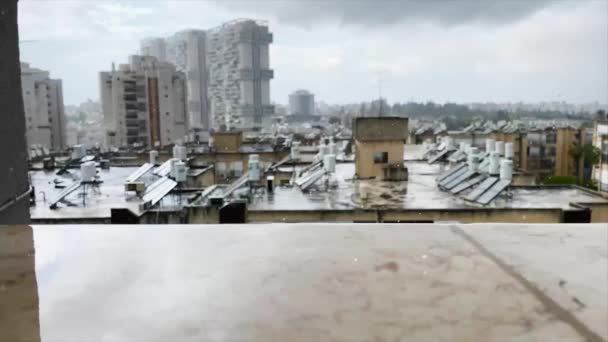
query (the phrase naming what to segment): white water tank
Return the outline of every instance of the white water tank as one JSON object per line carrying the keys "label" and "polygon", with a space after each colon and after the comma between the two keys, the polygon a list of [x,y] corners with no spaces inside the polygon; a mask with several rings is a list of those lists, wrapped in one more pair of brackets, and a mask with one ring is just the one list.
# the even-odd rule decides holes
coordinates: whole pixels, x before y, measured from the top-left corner
{"label": "white water tank", "polygon": [[494,139],[486,139],[486,148],[485,152],[490,153],[494,151],[495,150],[495,146],[496,142]]}
{"label": "white water tank", "polygon": [[187,158],[187,150],[185,146],[179,145],[174,145],[173,148],[173,158],[175,158],[181,160],[186,160]]}
{"label": "white water tank", "polygon": [[509,143],[505,143],[505,157],[508,159],[513,159],[514,155],[514,146],[512,142],[507,142]]}
{"label": "white water tank", "polygon": [[261,175],[261,171],[259,159],[259,155],[255,154],[251,154],[253,155],[249,155],[248,168],[249,166],[249,180],[252,181],[256,182],[260,180]]}
{"label": "white water tank", "polygon": [[495,151],[498,152],[501,157],[503,157],[505,154],[505,145],[503,141],[496,141],[495,146]]}
{"label": "white water tank", "polygon": [[72,155],[72,159],[79,159],[83,158],[86,154],[86,147],[83,145],[75,145],[73,146]]}
{"label": "white water tank", "polygon": [[466,155],[471,154],[471,148],[472,148],[470,143],[465,143],[465,153],[468,154]]}
{"label": "white water tank", "polygon": [[489,169],[489,173],[492,175],[498,175],[500,171],[500,155],[495,151],[494,151],[490,153],[490,157]]}
{"label": "white water tank", "polygon": [[329,154],[329,146],[323,143],[324,144],[319,145],[319,154],[320,160],[323,160],[324,156],[328,154]]}
{"label": "white water tank", "polygon": [[337,155],[338,149],[336,144],[333,141],[329,143],[328,148],[328,154],[330,154]]}
{"label": "white water tank", "polygon": [[512,180],[513,170],[513,164],[512,160],[506,159],[502,159],[500,163],[500,179],[503,180]]}
{"label": "white water tank", "polygon": [[335,172],[336,162],[336,156],[332,154],[328,154],[323,157],[323,166],[325,171],[328,172]]}
{"label": "white water tank", "polygon": [[149,163],[155,165],[158,158],[158,151],[155,150],[151,150],[149,153]]}
{"label": "white water tank", "polygon": [[81,177],[81,181],[86,182],[91,182],[95,180],[96,172],[96,167],[95,162],[91,161],[83,163],[80,165]]}
{"label": "white water tank", "polygon": [[300,158],[300,143],[298,142],[293,142],[291,146],[291,154],[290,152],[291,159],[292,159],[296,160]]}
{"label": "white water tank", "polygon": [[[468,164],[469,170],[473,172],[477,172],[478,170],[479,165],[480,161],[479,155],[476,153],[472,153],[468,155]],[[477,148],[471,148],[471,150],[477,150]]]}
{"label": "white water tank", "polygon": [[173,171],[175,181],[179,182],[180,183],[185,182],[187,179],[187,169],[186,164],[182,161],[175,161],[177,162],[173,163],[174,173]]}

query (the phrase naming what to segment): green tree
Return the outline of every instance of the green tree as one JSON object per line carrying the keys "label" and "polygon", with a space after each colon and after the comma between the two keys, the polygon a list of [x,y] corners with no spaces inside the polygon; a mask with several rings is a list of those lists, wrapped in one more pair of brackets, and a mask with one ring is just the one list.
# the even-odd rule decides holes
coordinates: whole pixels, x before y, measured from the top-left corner
{"label": "green tree", "polygon": [[600,150],[596,147],[589,143],[583,145],[579,144],[575,144],[571,146],[568,152],[570,156],[574,161],[577,166],[578,171],[579,169],[579,180],[583,182],[584,175],[580,171],[582,171],[581,166],[583,169],[592,167],[600,162]]}

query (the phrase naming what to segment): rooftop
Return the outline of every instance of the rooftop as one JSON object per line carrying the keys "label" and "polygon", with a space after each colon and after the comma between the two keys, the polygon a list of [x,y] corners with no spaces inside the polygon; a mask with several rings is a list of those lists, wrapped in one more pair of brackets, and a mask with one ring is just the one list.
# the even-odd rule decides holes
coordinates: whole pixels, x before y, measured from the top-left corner
{"label": "rooftop", "polygon": [[535,341],[602,341],[608,338],[608,225],[508,225],[423,225],[265,224],[246,227],[225,225],[153,226],[63,226],[4,227],[0,228],[0,330],[7,341],[214,341],[327,341],[331,340],[492,341],[516,340]]}
{"label": "rooftop", "polygon": [[255,197],[248,210],[309,210],[394,209],[459,209],[482,208],[536,208],[540,209],[549,208],[573,209],[573,203],[608,203],[604,198],[579,188],[567,186],[522,187],[514,186],[509,192],[509,196],[501,195],[489,204],[484,206],[466,201],[460,197],[441,191],[436,185],[436,177],[447,170],[448,166],[418,161],[405,161],[409,175],[408,182],[388,182],[377,180],[354,180],[355,168],[354,163],[337,163],[335,172],[327,184],[320,180],[311,192],[303,192],[297,187],[277,187],[272,195],[263,194]]}

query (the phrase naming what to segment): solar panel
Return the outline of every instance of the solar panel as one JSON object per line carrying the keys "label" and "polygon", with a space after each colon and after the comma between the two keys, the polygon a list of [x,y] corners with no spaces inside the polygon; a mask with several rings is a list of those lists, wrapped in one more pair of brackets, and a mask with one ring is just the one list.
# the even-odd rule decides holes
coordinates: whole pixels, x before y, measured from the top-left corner
{"label": "solar panel", "polygon": [[462,151],[459,150],[455,152],[448,158],[448,161],[453,162],[457,162],[462,161],[466,159],[466,154]]}
{"label": "solar panel", "polygon": [[320,169],[315,172],[311,174],[296,180],[296,184],[303,190],[305,190],[312,185],[321,178],[325,174],[325,170],[324,169]]}
{"label": "solar panel", "polygon": [[436,182],[437,180],[438,182],[442,180],[461,169],[467,166],[466,164],[460,164],[448,170],[436,178]]}
{"label": "solar panel", "polygon": [[178,183],[167,177],[163,177],[158,180],[152,184],[148,188],[144,194],[142,198],[143,201],[151,206],[155,205],[157,203],[172,190],[177,186]]}
{"label": "solar panel", "polygon": [[149,163],[145,163],[139,168],[126,178],[125,182],[134,182],[154,167],[154,165]]}
{"label": "solar panel", "polygon": [[476,188],[471,191],[465,198],[466,200],[470,201],[474,201],[490,188],[495,183],[499,180],[495,177],[490,177],[485,180]]}
{"label": "solar panel", "polygon": [[223,193],[224,197],[229,195],[236,190],[246,184],[249,179],[249,172],[244,173],[239,179],[234,182],[227,188],[225,190]]}
{"label": "solar panel", "polygon": [[478,176],[468,180],[465,182],[461,183],[449,191],[453,194],[457,194],[481,182],[486,178],[486,175],[480,175]]}
{"label": "solar panel", "polygon": [[469,168],[467,167],[461,169],[449,176],[444,179],[437,184],[441,187],[443,187],[461,175],[469,171]]}
{"label": "solar panel", "polygon": [[495,184],[475,201],[481,204],[486,205],[490,202],[495,198],[511,184],[511,180],[500,180]]}
{"label": "solar panel", "polygon": [[50,209],[55,209],[57,205],[58,202],[62,200],[81,186],[81,182],[75,182],[68,187],[63,190],[57,197],[50,201],[50,206],[49,204]]}
{"label": "solar panel", "polygon": [[444,149],[444,150],[434,156],[430,159],[428,161],[429,164],[432,164],[440,158],[446,155],[449,151],[448,149]]}
{"label": "solar panel", "polygon": [[153,171],[153,173],[162,177],[168,176],[170,174],[171,170],[171,163],[172,159],[169,159],[164,163]]}
{"label": "solar panel", "polygon": [[477,173],[472,171],[468,170],[466,172],[459,176],[455,178],[455,179],[444,186],[445,189],[449,190],[455,187],[461,183],[465,181],[476,174]]}

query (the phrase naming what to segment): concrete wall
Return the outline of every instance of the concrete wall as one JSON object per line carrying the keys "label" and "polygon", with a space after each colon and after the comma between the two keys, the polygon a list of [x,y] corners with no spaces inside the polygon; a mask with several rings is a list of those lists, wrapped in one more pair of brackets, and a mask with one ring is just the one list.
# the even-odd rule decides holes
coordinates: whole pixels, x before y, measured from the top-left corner
{"label": "concrete wall", "polygon": [[468,209],[462,210],[457,209],[453,210],[369,210],[365,211],[351,210],[320,210],[266,211],[248,211],[248,223],[263,222],[404,222],[419,222],[456,221],[464,223],[493,222],[524,223],[560,223],[562,214],[561,209]]}
{"label": "concrete wall", "polygon": [[214,144],[213,146],[217,152],[239,152],[240,147],[242,143],[242,132],[217,132],[212,135],[214,139]]}
{"label": "concrete wall", "polygon": [[582,131],[570,128],[561,128],[557,130],[555,165],[554,174],[558,176],[573,176],[578,175],[578,163],[570,156],[569,151],[574,144],[581,144]]}
{"label": "concrete wall", "polygon": [[[367,142],[355,141],[355,159],[356,173],[359,178],[383,178],[383,167],[392,164],[403,164],[404,146],[403,141],[389,141]],[[380,152],[388,152],[388,163],[374,163],[374,154]]]}
{"label": "concrete wall", "polygon": [[360,117],[355,119],[353,133],[353,139],[360,141],[383,141],[400,140],[404,143],[406,142],[409,134],[408,127],[408,118],[392,117]]}
{"label": "concrete wall", "polygon": [[0,214],[0,224],[23,224],[29,222],[29,197],[27,193],[29,188],[27,163],[28,155],[26,147],[25,120],[21,88],[18,27],[17,22],[17,0],[8,0],[0,2],[0,10],[3,14],[0,18],[0,76],[0,107],[3,112],[0,116],[0,164]]}

